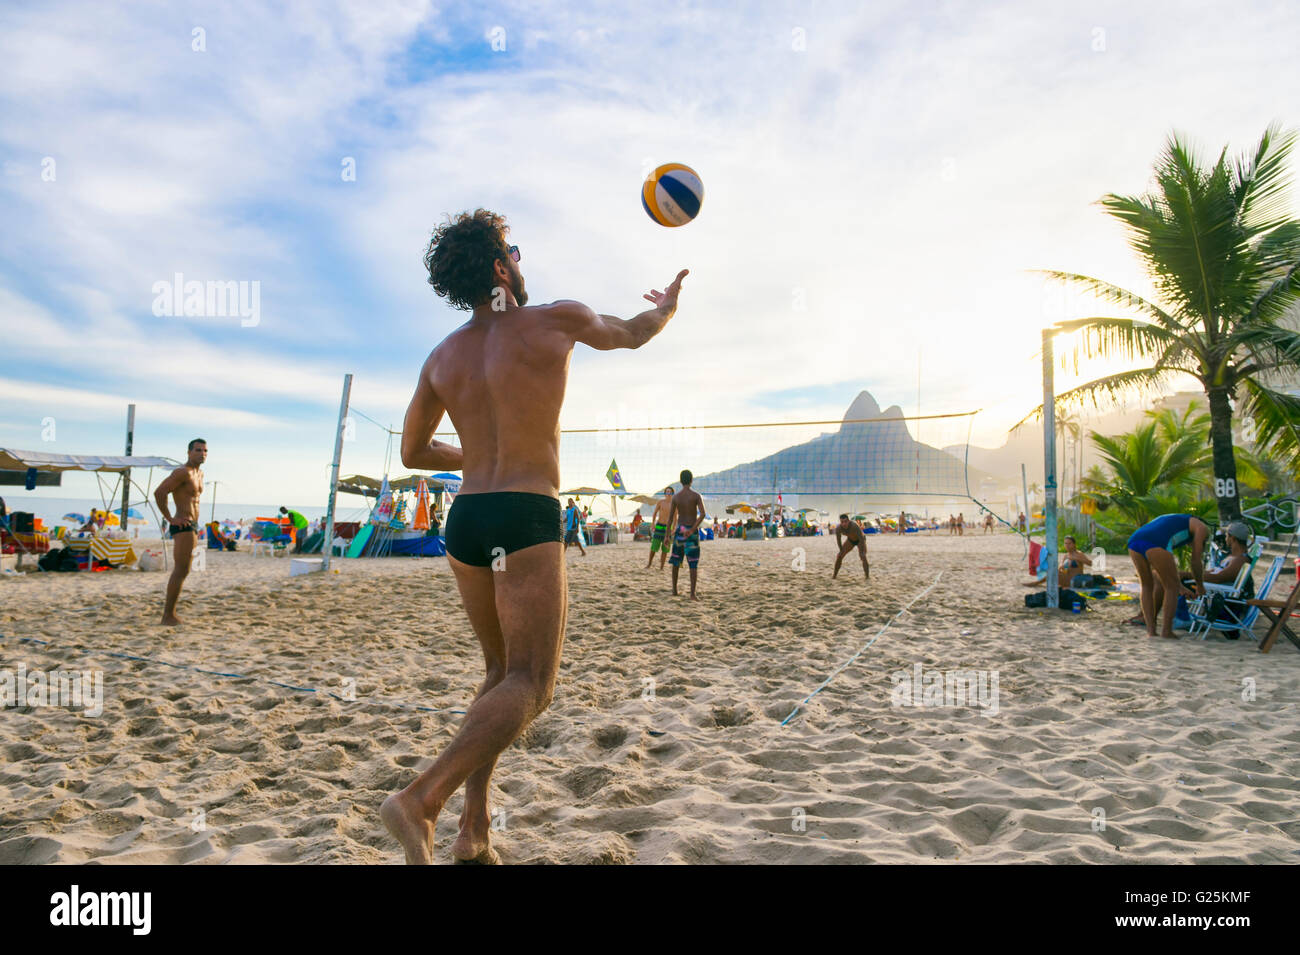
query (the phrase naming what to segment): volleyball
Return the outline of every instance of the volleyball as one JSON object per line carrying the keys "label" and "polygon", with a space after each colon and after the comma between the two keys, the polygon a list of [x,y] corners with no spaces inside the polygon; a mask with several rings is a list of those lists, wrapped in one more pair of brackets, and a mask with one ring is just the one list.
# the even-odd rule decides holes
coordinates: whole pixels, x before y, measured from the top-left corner
{"label": "volleyball", "polygon": [[666,163],[656,168],[642,185],[642,204],[647,214],[657,223],[666,227],[684,226],[698,215],[703,199],[702,181],[694,170],[682,163]]}

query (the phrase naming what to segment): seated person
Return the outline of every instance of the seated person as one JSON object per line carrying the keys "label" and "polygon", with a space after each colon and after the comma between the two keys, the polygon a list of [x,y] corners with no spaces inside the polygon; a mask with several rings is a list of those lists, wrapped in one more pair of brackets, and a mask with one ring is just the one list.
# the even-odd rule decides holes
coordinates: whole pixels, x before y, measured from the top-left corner
{"label": "seated person", "polygon": [[1060,579],[1071,583],[1077,575],[1087,573],[1093,562],[1089,556],[1078,550],[1076,539],[1072,536],[1065,536],[1063,543],[1064,551],[1060,568]]}
{"label": "seated person", "polygon": [[[1249,527],[1243,522],[1232,522],[1226,529],[1226,537],[1229,548],[1229,555],[1223,564],[1213,570],[1207,570],[1204,576],[1205,582],[1210,583],[1233,585],[1242,568],[1249,563],[1248,551],[1251,533]],[[1248,576],[1243,583],[1243,596],[1247,598],[1254,596],[1253,580]]]}

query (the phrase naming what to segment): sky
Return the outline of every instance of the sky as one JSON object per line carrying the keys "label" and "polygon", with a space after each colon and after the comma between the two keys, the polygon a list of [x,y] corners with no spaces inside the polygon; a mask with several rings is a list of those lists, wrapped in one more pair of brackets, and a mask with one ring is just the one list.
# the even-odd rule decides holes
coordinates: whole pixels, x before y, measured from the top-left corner
{"label": "sky", "polygon": [[[190,437],[209,441],[207,472],[227,501],[324,503],[343,375],[355,375],[342,473],[383,473],[387,436],[373,421],[399,427],[425,355],[467,317],[434,296],[421,261],[430,233],[446,215],[483,206],[508,217],[532,303],[578,298],[602,313],[630,317],[681,268],[690,268],[676,316],[659,337],[635,352],[574,351],[562,427],[838,419],[861,389],[909,414],[979,411],[972,440],[990,447],[1041,400],[1040,329],[1094,308],[1033,270],[1070,269],[1148,293],[1143,267],[1097,199],[1147,190],[1153,163],[1171,131],[1187,133],[1208,155],[1250,148],[1271,121],[1300,126],[1295,6],[1285,3],[750,3],[698,3],[624,4],[365,2],[272,4],[5,4],[0,25],[0,446],[60,453],[122,454],[127,403],[136,403],[135,453],[182,458]],[[677,230],[655,225],[640,208],[640,184],[649,168],[673,160],[693,166],[706,186],[700,217]],[[176,274],[185,282],[246,283],[243,315],[166,314]],[[1058,375],[1058,390],[1118,368],[1094,363]],[[53,494],[94,490],[93,477],[72,475]]]}

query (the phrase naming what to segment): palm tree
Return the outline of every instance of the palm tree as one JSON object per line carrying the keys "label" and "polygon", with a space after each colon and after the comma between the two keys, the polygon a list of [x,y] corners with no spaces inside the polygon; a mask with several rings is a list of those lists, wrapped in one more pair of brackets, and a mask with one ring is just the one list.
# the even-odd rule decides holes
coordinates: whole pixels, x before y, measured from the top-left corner
{"label": "palm tree", "polygon": [[1088,483],[1139,526],[1162,511],[1153,509],[1153,501],[1184,498],[1200,483],[1206,452],[1203,436],[1193,432],[1180,435],[1167,442],[1161,434],[1158,420],[1153,420],[1127,433],[1112,437],[1094,434],[1091,439],[1112,473],[1108,480],[1098,481],[1095,475]]}
{"label": "palm tree", "polygon": [[1253,151],[1231,162],[1225,148],[1212,168],[1200,164],[1186,140],[1173,133],[1155,166],[1155,192],[1135,197],[1107,194],[1100,204],[1125,225],[1131,247],[1143,258],[1158,290],[1155,303],[1103,280],[1070,272],[1047,271],[1049,277],[1081,287],[1107,303],[1139,313],[1142,318],[1090,317],[1060,323],[1058,331],[1083,333],[1076,348],[1088,357],[1117,355],[1149,362],[1143,367],[1093,380],[1057,397],[1064,403],[1161,389],[1182,374],[1197,379],[1208,398],[1214,489],[1221,523],[1240,518],[1236,461],[1232,439],[1233,401],[1242,398],[1237,411],[1254,419],[1260,447],[1269,446],[1285,460],[1300,459],[1300,395],[1284,392],[1278,385],[1300,379],[1300,333],[1285,323],[1295,321],[1300,293],[1300,220],[1286,218],[1288,181],[1285,168],[1296,134],[1270,125]]}

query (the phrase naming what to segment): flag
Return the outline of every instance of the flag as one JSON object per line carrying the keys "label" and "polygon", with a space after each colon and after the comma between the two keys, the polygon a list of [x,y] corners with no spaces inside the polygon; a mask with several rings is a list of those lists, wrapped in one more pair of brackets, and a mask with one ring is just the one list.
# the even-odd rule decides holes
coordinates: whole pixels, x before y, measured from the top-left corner
{"label": "flag", "polygon": [[612,459],[611,464],[607,472],[607,477],[615,491],[625,494],[627,490],[623,483],[616,461]]}

